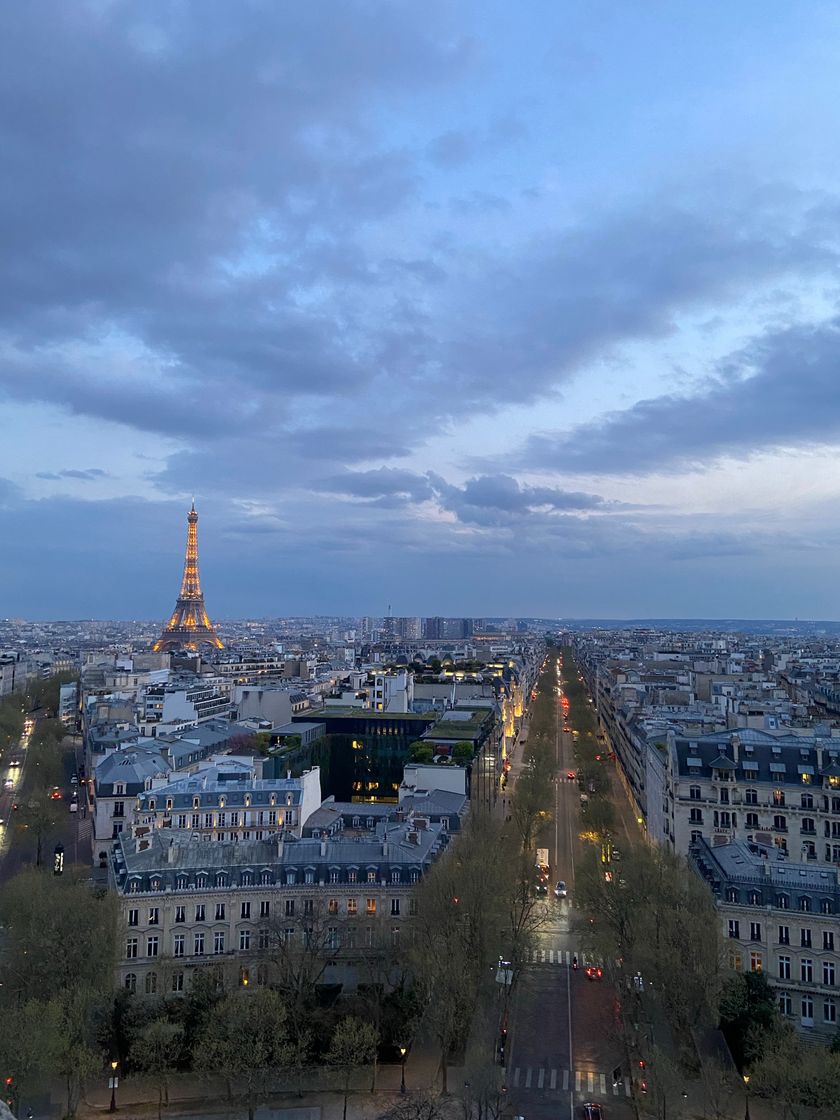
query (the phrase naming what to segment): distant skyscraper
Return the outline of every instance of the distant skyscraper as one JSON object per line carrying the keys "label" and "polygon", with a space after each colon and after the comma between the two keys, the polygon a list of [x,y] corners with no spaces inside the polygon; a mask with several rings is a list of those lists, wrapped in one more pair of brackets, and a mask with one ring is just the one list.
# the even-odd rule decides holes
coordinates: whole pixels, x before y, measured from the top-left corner
{"label": "distant skyscraper", "polygon": [[423,620],[423,638],[431,640],[439,640],[443,637],[444,625],[444,621],[442,617],[430,617]]}
{"label": "distant skyscraper", "polygon": [[197,529],[198,515],[193,501],[188,517],[188,535],[182,584],[175,608],[161,636],[152,648],[157,652],[174,649],[198,650],[201,645],[209,645],[219,650],[224,647],[208,617],[200,584],[198,562]]}

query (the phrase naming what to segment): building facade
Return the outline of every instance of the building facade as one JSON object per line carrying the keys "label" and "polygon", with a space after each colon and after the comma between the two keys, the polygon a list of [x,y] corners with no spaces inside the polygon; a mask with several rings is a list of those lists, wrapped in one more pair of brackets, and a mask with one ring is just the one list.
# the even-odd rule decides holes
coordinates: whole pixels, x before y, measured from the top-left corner
{"label": "building facade", "polygon": [[726,950],[726,962],[730,970],[764,972],[776,992],[780,1011],[800,1032],[828,1042],[837,1034],[840,1005],[840,885],[837,867],[818,863],[806,866],[788,861],[776,847],[733,841],[716,846],[701,838],[692,843],[689,856],[694,867],[710,886],[715,898]]}

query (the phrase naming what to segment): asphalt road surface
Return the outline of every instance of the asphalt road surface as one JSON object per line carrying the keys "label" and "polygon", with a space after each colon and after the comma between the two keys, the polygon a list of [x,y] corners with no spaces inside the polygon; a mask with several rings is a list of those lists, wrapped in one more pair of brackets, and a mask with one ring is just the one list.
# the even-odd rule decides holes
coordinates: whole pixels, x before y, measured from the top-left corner
{"label": "asphalt road surface", "polygon": [[[586,979],[583,967],[586,962],[571,925],[576,859],[583,843],[579,840],[579,789],[576,781],[565,776],[575,767],[572,735],[563,731],[558,696],[557,777],[554,794],[553,840],[542,837],[539,846],[549,846],[551,862],[551,888],[559,880],[566,881],[569,898],[557,900],[552,895],[538,903],[546,908],[546,918],[532,962],[524,971],[513,1001],[505,1080],[514,1113],[529,1120],[576,1120],[583,1115],[584,1101],[600,1102],[606,1120],[630,1120],[635,1114],[629,1094],[629,1071],[623,1067],[623,1047],[618,1028],[619,1016],[616,994],[606,982]],[[613,1072],[622,1066],[622,1081],[614,1083]],[[572,968],[572,958],[577,954],[579,969]],[[623,823],[627,820],[626,811],[620,814]]]}

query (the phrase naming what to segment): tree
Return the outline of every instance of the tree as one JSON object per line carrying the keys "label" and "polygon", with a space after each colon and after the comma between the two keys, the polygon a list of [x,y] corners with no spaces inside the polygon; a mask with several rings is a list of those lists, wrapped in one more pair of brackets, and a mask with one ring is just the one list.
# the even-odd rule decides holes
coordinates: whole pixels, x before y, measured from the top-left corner
{"label": "tree", "polygon": [[446,1120],[452,1110],[452,1101],[438,1094],[423,1090],[399,1098],[393,1105],[380,1115],[379,1120]]}
{"label": "tree", "polygon": [[473,743],[468,741],[459,741],[454,744],[452,750],[452,756],[456,761],[463,762],[469,762],[473,757],[475,753],[475,747]]}
{"label": "tree", "polygon": [[281,996],[268,988],[250,992],[239,991],[230,993],[219,1004],[214,1015],[208,1020],[199,1038],[195,1058],[198,1068],[220,1073],[230,1081],[237,1080],[242,1087],[249,1120],[254,1120],[255,1107],[267,1095],[276,1070],[289,1065],[289,1037],[287,1008]]}
{"label": "tree", "polygon": [[355,1069],[372,1064],[375,1059],[378,1042],[378,1037],[373,1026],[357,1018],[351,1016],[340,1020],[336,1027],[326,1058],[327,1062],[341,1072],[344,1078],[343,1091],[343,1120],[346,1120],[350,1079]]}
{"label": "tree", "polygon": [[431,744],[420,740],[416,740],[409,745],[409,756],[411,761],[419,763],[432,763],[434,756],[434,751]]}
{"label": "tree", "polygon": [[32,791],[26,801],[21,803],[18,818],[18,826],[29,834],[35,840],[35,867],[40,868],[43,862],[43,844],[46,837],[57,829],[64,816],[65,808],[62,801],[53,799],[46,788],[41,787]]}
{"label": "tree", "polygon": [[158,1120],[161,1120],[164,1099],[168,1104],[168,1083],[171,1075],[177,1067],[183,1043],[183,1027],[169,1021],[165,1018],[157,1018],[145,1027],[132,1046],[131,1051],[132,1061],[142,1070],[152,1076],[158,1087]]}
{"label": "tree", "polygon": [[734,974],[723,987],[720,1002],[720,1024],[738,1069],[742,1071],[762,1058],[767,1047],[778,1035],[782,1025],[773,990],[764,973],[748,972]]}

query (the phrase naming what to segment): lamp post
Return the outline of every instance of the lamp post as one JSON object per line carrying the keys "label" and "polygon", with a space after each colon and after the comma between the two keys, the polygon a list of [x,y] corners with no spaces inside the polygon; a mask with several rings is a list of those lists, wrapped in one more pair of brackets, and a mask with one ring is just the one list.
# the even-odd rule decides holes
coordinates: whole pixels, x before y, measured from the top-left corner
{"label": "lamp post", "polygon": [[405,1071],[405,1066],[407,1050],[407,1045],[400,1045],[399,1050],[401,1057],[401,1081],[400,1090],[401,1094],[406,1094]]}
{"label": "lamp post", "polygon": [[117,1111],[116,1098],[115,1094],[118,1083],[117,1073],[118,1065],[118,1060],[112,1060],[110,1064],[111,1072],[109,1083],[111,1090],[111,1098],[108,1112],[113,1113]]}
{"label": "lamp post", "polygon": [[750,1120],[749,1097],[749,1088],[750,1074],[744,1074],[743,1078],[745,1089],[745,1113],[744,1120]]}

